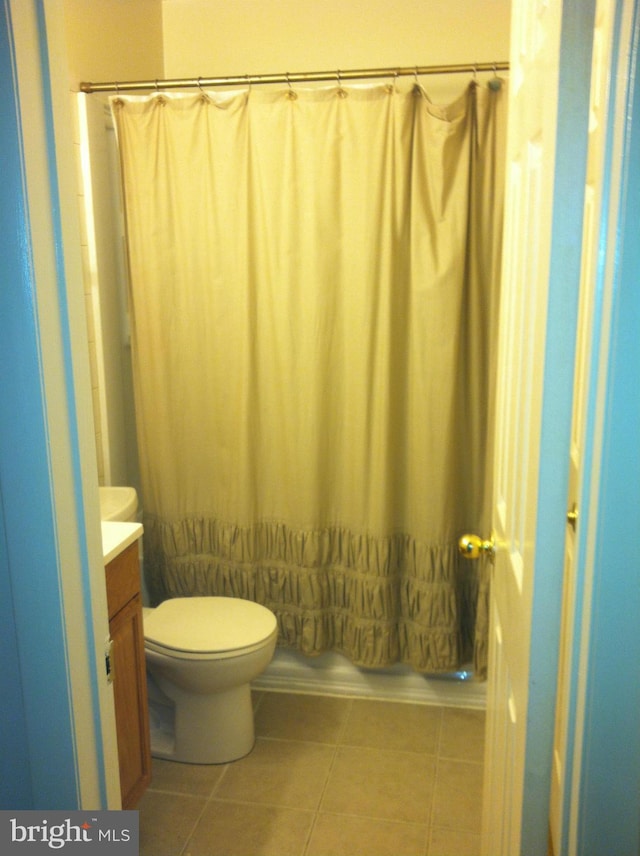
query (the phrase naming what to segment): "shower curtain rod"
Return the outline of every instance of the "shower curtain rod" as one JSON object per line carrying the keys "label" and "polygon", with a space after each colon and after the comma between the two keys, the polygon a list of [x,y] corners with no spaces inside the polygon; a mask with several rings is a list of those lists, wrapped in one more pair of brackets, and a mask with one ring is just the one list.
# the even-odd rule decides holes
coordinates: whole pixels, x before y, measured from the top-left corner
{"label": "shower curtain rod", "polygon": [[419,66],[403,68],[392,68],[343,70],[302,73],[288,73],[175,79],[94,83],[85,81],[80,84],[80,91],[88,94],[100,92],[126,92],[144,90],[159,90],[259,84],[293,83],[334,80],[339,84],[345,80],[383,78],[402,76],[416,76],[443,74],[493,72],[509,70],[509,62],[503,62]]}

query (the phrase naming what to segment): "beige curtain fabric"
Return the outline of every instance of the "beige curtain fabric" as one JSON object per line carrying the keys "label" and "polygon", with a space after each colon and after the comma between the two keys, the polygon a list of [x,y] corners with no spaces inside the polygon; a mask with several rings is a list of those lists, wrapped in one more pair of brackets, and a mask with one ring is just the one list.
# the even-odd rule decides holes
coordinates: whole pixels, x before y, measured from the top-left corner
{"label": "beige curtain fabric", "polygon": [[370,668],[402,661],[423,672],[450,671],[474,656],[479,675],[486,666],[486,568],[459,560],[455,544],[462,530],[487,532],[486,492],[490,470],[491,408],[503,190],[505,88],[473,86],[451,106],[436,107],[419,87],[404,92],[393,86],[269,90],[114,98],[113,104],[123,168],[129,253],[135,386],[145,521],[145,571],[153,599],[200,594],[234,595],[259,601],[277,613],[281,643],[311,654],[333,649]]}

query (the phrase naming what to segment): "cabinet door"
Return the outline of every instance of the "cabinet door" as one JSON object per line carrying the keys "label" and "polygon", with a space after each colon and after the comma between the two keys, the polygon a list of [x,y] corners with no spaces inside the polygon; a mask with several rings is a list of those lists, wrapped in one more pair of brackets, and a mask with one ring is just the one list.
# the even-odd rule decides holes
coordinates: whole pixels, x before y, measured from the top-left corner
{"label": "cabinet door", "polygon": [[110,630],[113,644],[112,651],[112,665],[122,802],[123,809],[134,808],[150,781],[151,767],[148,713],[141,600],[137,595],[116,614],[110,623]]}

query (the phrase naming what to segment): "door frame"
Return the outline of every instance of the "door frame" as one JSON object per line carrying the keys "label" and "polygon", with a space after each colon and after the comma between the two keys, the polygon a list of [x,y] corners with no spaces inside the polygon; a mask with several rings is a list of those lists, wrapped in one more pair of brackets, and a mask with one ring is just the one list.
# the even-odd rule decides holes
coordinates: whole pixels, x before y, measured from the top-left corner
{"label": "door frame", "polygon": [[[574,377],[573,370],[577,331],[581,260],[582,216],[587,159],[591,58],[596,0],[554,0],[561,4],[561,23],[553,198],[550,233],[551,237],[544,350],[539,356],[543,375],[543,389],[534,553],[532,608],[526,743],[520,839],[520,854],[538,855],[547,853],[557,678],[560,637],[564,553]],[[552,0],[539,4],[530,4],[525,18],[533,27],[536,17]],[[512,35],[512,52],[519,41]]]}
{"label": "door frame", "polygon": [[[640,405],[636,374],[640,365],[639,246],[633,230],[640,218],[638,160],[640,145],[638,85],[627,90],[626,57],[637,58],[638,0],[615,0],[620,21],[627,20],[627,40],[622,39],[615,54],[623,56],[613,72],[622,95],[608,121],[612,136],[620,116],[629,118],[612,156],[622,164],[609,175],[615,198],[600,243],[608,258],[609,279],[601,280],[605,311],[597,320],[592,374],[595,381],[587,406],[590,431],[583,458],[591,477],[578,502],[583,511],[582,535],[589,548],[581,550],[577,573],[582,579],[581,599],[576,600],[576,649],[570,666],[573,697],[571,780],[564,792],[563,828],[573,833],[562,853],[599,854],[605,852],[637,855],[639,842],[637,796],[640,783],[640,737],[632,714],[640,703],[640,684],[628,676],[621,658],[630,657],[629,668],[633,670],[640,654],[640,639],[635,620],[640,611],[639,560],[620,556],[620,547],[634,535],[640,503]],[[547,316],[542,370],[544,379],[535,547],[527,739],[519,854],[541,855],[547,852],[564,557],[576,339],[582,254],[582,220],[587,157],[590,86],[596,0],[563,0],[559,92]],[[528,21],[547,6],[532,3]],[[620,604],[626,601],[630,608],[621,620]],[[630,579],[637,585],[632,596],[627,598]]]}
{"label": "door frame", "polygon": [[0,294],[0,343],[3,355],[3,408],[0,423],[1,526],[0,573],[9,601],[2,604],[2,614],[9,617],[11,675],[1,675],[4,700],[3,721],[16,721],[19,743],[3,756],[3,773],[15,773],[20,792],[13,791],[8,777],[2,809],[120,808],[113,692],[105,676],[103,647],[109,633],[103,567],[82,273],[80,229],[77,222],[76,175],[63,30],[63,9],[59,0],[2,0],[0,30],[5,48],[2,59],[3,110],[0,127],[8,172],[1,187],[6,215],[1,265],[5,278]]}
{"label": "door frame", "polygon": [[[83,301],[66,293],[71,241],[60,218],[56,170],[60,169],[60,151],[56,162],[52,109],[44,104],[46,87],[38,83],[34,112],[29,112],[29,126],[16,127],[16,142],[29,138],[30,152],[20,157],[46,173],[45,186],[24,189],[24,230],[34,253],[53,272],[52,291],[33,292],[44,280],[37,262],[33,270],[21,269],[27,290],[41,311],[23,304],[26,338],[16,337],[13,358],[30,360],[35,370],[26,386],[9,385],[16,415],[26,399],[39,410],[43,433],[36,436],[32,423],[24,423],[28,445],[16,430],[14,461],[2,454],[18,485],[28,466],[33,448],[49,451],[38,461],[37,478],[49,500],[34,514],[33,494],[11,493],[3,481],[2,511],[7,553],[2,559],[12,578],[14,602],[33,605],[33,595],[16,569],[45,560],[52,572],[41,580],[53,598],[35,612],[36,620],[50,616],[52,603],[58,603],[46,636],[33,648],[33,610],[15,613],[20,676],[27,701],[50,703],[51,663],[63,668],[68,694],[52,709],[53,725],[59,725],[74,761],[75,783],[67,795],[82,802],[81,780],[94,805],[106,805],[109,789],[103,749],[110,728],[101,695],[95,626],[102,627],[100,588],[90,578],[100,562],[97,487],[89,489],[91,434],[81,400],[87,390],[85,372],[87,357],[79,356],[82,340],[78,325]],[[640,362],[638,331],[638,260],[632,232],[637,219],[638,166],[627,155],[625,179],[635,194],[622,200],[620,237],[622,254],[610,284],[611,311],[603,329],[608,344],[597,353],[599,423],[594,417],[592,448],[600,453],[600,477],[590,508],[592,599],[583,600],[580,658],[573,664],[585,707],[575,743],[572,810],[579,842],[594,841],[594,852],[603,852],[596,827],[603,822],[597,774],[607,766],[603,737],[620,755],[629,796],[637,793],[640,753],[632,720],[621,730],[608,724],[606,700],[638,710],[638,688],[624,667],[612,670],[610,656],[619,653],[621,634],[632,668],[638,660],[640,641],[631,612],[621,627],[618,588],[610,586],[610,573],[623,585],[628,580],[621,573],[637,573],[636,559],[623,566],[616,546],[628,541],[640,502],[640,478],[629,479],[630,465],[637,466],[638,391],[634,370]],[[570,432],[571,403],[565,371],[558,371],[557,352],[547,353],[536,567],[562,568],[566,484],[563,480]],[[541,803],[548,798],[553,728],[553,702],[546,695],[534,698],[536,721],[528,742],[528,755],[538,748],[549,750],[527,772],[522,840],[539,842],[546,832],[531,825],[549,812]],[[46,47],[61,11],[45,0],[3,0],[12,24],[35,26],[42,54],[29,56],[28,42],[15,63],[20,79],[50,80]],[[575,280],[563,277],[563,244],[554,233],[547,340],[566,340],[575,301]],[[62,781],[41,715],[28,720],[29,759],[42,781],[34,795],[39,806],[60,794]],[[551,571],[536,576],[536,628],[547,628],[557,648],[561,592],[559,582]],[[566,148],[559,146],[558,165],[564,151],[569,172],[557,176],[556,201],[573,217],[576,210],[562,192],[561,183],[570,189],[569,173],[580,168],[575,153],[576,126],[565,116]],[[582,30],[571,26],[573,19],[592,14],[593,1],[567,0],[563,5],[563,57],[567,57],[565,39]],[[555,663],[536,662],[533,689],[555,687]],[[573,65],[563,63],[561,100],[582,76]],[[627,140],[638,149],[638,87],[636,86]],[[628,815],[615,828],[631,827],[637,843],[637,807],[633,805],[632,824]],[[71,666],[88,678],[88,693],[71,680]],[[47,131],[38,145],[32,130],[37,116]],[[26,109],[26,91],[15,92],[16,105]],[[570,240],[564,247],[569,256],[577,252]],[[623,799],[616,820],[630,807]],[[4,335],[9,325],[3,314],[0,329]],[[51,221],[40,219],[43,210],[51,212]],[[70,605],[81,606],[71,620]],[[85,637],[85,647],[69,643]],[[580,43],[573,48],[580,53],[587,48]],[[64,265],[58,253],[64,245]],[[621,507],[620,491],[628,501]],[[18,549],[27,551],[18,562]],[[28,539],[40,544],[36,552]],[[606,695],[612,685],[617,695]]]}
{"label": "door frame", "polygon": [[[576,632],[570,668],[571,710],[567,784],[564,790],[562,853],[595,856],[605,852],[636,856],[640,847],[640,817],[636,800],[640,787],[640,736],[634,715],[640,704],[640,684],[633,676],[640,654],[637,617],[640,613],[640,559],[621,550],[635,535],[640,505],[640,390],[637,377],[640,364],[640,246],[637,236],[640,207],[640,93],[637,62],[640,22],[638,0],[616,0],[617,25],[616,64],[611,70],[613,93],[608,120],[608,194],[600,237],[601,265],[594,319],[584,460],[585,476],[578,504],[581,511],[577,565],[578,595],[573,605]],[[579,296],[591,70],[596,0],[563,0],[559,98],[547,322],[544,361],[544,384],[536,540],[529,707],[520,853],[538,856],[547,853],[550,791],[562,594],[573,393],[573,373]]]}
{"label": "door frame", "polygon": [[571,652],[568,742],[563,808],[561,853],[595,856],[605,852],[634,856],[640,851],[640,815],[636,798],[640,790],[640,736],[635,715],[640,705],[640,684],[633,675],[640,653],[637,617],[640,613],[640,559],[633,551],[633,538],[640,519],[640,392],[637,379],[640,362],[640,246],[636,235],[640,216],[640,128],[640,12],[638,0],[617,0],[605,152],[603,201],[594,300],[594,316],[586,407],[585,468],[579,500],[577,590],[573,610],[576,631]]}

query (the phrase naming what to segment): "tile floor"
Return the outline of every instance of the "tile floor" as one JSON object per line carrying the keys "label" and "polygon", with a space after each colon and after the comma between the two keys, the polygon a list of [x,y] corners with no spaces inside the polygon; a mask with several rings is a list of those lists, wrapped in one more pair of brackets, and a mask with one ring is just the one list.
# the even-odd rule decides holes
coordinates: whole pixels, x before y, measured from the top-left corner
{"label": "tile floor", "polygon": [[213,766],[186,765],[154,759],[152,784],[140,803],[140,856],[479,856],[484,720],[482,711],[351,698],[265,692],[254,693],[256,744],[250,756],[230,764]]}

